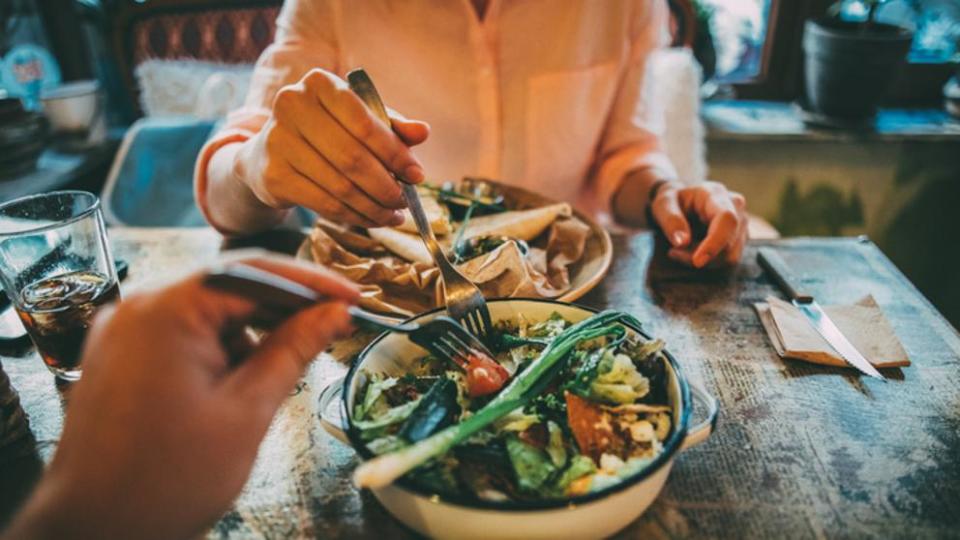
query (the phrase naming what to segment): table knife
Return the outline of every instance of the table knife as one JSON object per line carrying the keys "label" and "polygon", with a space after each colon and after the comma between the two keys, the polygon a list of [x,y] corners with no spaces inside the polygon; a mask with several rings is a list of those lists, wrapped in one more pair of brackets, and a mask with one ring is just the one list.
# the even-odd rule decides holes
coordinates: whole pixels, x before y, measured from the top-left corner
{"label": "table knife", "polygon": [[798,288],[800,281],[795,277],[790,268],[780,255],[774,250],[770,248],[758,248],[758,263],[773,279],[782,291],[788,296],[792,303],[813,327],[841,357],[849,364],[865,374],[881,380],[886,380],[883,376],[856,348],[842,333],[811,295],[804,292]]}

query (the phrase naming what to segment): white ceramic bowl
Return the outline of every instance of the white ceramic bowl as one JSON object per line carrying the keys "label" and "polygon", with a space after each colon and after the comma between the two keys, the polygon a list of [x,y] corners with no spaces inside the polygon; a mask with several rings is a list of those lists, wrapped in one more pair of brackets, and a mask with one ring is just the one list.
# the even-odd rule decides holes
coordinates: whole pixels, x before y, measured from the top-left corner
{"label": "white ceramic bowl", "polygon": [[43,92],[41,98],[44,110],[54,132],[86,132],[90,129],[99,112],[99,84],[93,80],[70,82]]}
{"label": "white ceramic bowl", "polygon": [[[392,515],[417,532],[435,538],[482,539],[574,539],[607,537],[622,529],[641,515],[659,494],[669,474],[676,452],[704,441],[715,429],[718,413],[718,401],[703,390],[688,384],[674,358],[667,352],[668,393],[673,410],[674,433],[664,442],[664,452],[645,469],[615,485],[594,493],[569,499],[534,502],[481,502],[436,495],[404,479],[372,492]],[[396,375],[405,373],[409,364],[425,353],[401,334],[383,334],[373,341],[360,355],[343,381],[334,382],[320,394],[321,423],[332,435],[349,444],[365,459],[372,457],[353,428],[349,416],[360,387],[359,372],[380,372]],[[595,311],[575,305],[539,299],[504,299],[487,301],[493,320],[513,320],[520,314],[533,321],[545,320],[555,311],[574,323],[593,315]],[[706,419],[697,425],[689,426],[694,399],[707,409]],[[445,311],[437,310],[414,317],[412,321],[427,321]],[[628,328],[629,332],[650,338],[638,328]]]}

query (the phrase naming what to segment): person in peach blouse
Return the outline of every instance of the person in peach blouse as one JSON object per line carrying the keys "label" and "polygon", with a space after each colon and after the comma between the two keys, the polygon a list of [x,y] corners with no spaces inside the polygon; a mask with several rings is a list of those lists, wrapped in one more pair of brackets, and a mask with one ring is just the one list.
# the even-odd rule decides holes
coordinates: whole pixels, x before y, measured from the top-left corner
{"label": "person in peach blouse", "polygon": [[[628,226],[660,226],[672,246],[671,257],[697,267],[738,262],[747,236],[744,198],[713,181],[685,187],[660,147],[658,107],[646,98],[649,86],[657,83],[645,75],[648,57],[668,41],[668,8],[662,0],[532,0],[416,0],[287,0],[278,19],[275,41],[259,58],[244,107],[230,114],[225,125],[201,151],[196,168],[196,198],[208,221],[225,235],[250,233],[278,225],[297,204],[337,222],[369,227],[399,224],[404,201],[392,173],[414,183],[472,176],[494,178],[549,195]],[[363,66],[391,109],[391,129],[374,119],[341,78],[350,69]],[[706,229],[705,239],[694,238],[693,227]]]}

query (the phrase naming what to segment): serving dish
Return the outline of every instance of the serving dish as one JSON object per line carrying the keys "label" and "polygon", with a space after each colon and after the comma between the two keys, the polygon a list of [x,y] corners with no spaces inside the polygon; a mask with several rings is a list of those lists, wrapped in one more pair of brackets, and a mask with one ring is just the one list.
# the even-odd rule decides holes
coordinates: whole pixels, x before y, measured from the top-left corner
{"label": "serving dish", "polygon": [[[571,214],[589,227],[590,233],[586,241],[581,259],[570,268],[569,277],[570,281],[569,288],[553,300],[564,302],[575,301],[594,288],[603,278],[609,270],[613,255],[613,248],[609,233],[593,217],[574,208]],[[519,187],[492,180],[483,180],[496,188],[503,196],[504,205],[511,210],[523,210],[550,206],[558,203],[554,200]],[[310,238],[307,238],[297,250],[297,258],[312,261]],[[404,319],[401,315],[390,313],[383,313],[384,316],[395,319]],[[370,306],[364,307],[376,311]]]}
{"label": "serving dish", "polygon": [[[717,401],[703,390],[689,383],[675,359],[666,351],[664,355],[668,376],[667,391],[672,409],[673,432],[663,444],[663,451],[646,467],[616,484],[585,495],[559,500],[509,502],[473,500],[432,493],[403,478],[385,487],[371,490],[392,515],[414,530],[431,537],[503,539],[516,538],[588,538],[609,536],[638,518],[655,499],[664,485],[677,452],[704,441],[714,430],[718,414]],[[321,424],[334,436],[352,446],[363,459],[372,458],[350,416],[360,388],[360,372],[369,372],[402,375],[424,352],[401,335],[383,333],[362,351],[344,379],[330,384],[320,395]],[[513,320],[520,314],[532,321],[545,320],[555,312],[573,323],[594,315],[594,310],[567,303],[540,299],[499,299],[487,302],[494,321]],[[690,425],[694,402],[706,409],[706,419],[694,425]],[[410,321],[423,322],[444,313],[439,309],[413,317]],[[629,333],[651,339],[641,329],[626,325]]]}
{"label": "serving dish", "polygon": [[56,132],[87,132],[91,127],[98,113],[99,83],[93,79],[66,83],[54,88],[44,91],[41,95],[44,112],[50,122],[52,129]]}

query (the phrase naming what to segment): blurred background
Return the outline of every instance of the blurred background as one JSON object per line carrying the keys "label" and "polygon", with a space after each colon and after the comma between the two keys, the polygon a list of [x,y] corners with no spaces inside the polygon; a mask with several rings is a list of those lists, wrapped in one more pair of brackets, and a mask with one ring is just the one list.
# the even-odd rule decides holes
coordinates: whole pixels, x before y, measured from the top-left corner
{"label": "blurred background", "polygon": [[[957,278],[960,188],[960,102],[956,79],[960,41],[960,0],[671,0],[673,46],[696,60],[696,75],[690,78],[675,60],[664,61],[655,76],[664,97],[675,160],[695,162],[689,180],[716,179],[747,195],[751,212],[770,225],[769,234],[835,236],[868,235],[955,325],[960,325],[960,282]],[[110,223],[146,226],[190,226],[204,223],[193,206],[189,187],[195,153],[219,119],[243,100],[253,63],[271,40],[281,0],[0,0],[0,143],[0,200],[70,186],[102,193]],[[857,34],[848,32],[843,43],[816,29],[840,25],[891,25],[909,33],[906,57],[878,50],[855,61],[841,47],[857,47]],[[862,70],[859,83],[833,78]],[[829,21],[811,29],[810,21]]]}

